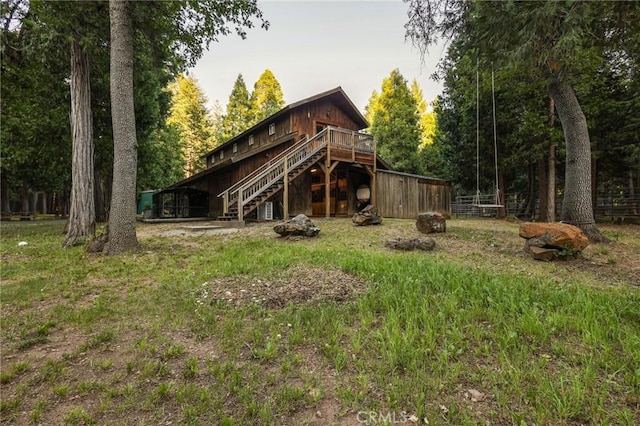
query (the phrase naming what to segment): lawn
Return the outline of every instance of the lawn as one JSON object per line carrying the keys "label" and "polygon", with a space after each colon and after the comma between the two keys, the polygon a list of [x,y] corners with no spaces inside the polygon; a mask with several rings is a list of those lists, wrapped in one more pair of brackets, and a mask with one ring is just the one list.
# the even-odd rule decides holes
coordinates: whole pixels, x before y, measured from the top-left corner
{"label": "lawn", "polygon": [[588,247],[579,259],[546,263],[534,261],[524,254],[517,224],[499,221],[449,220],[446,233],[437,235],[434,252],[393,252],[383,246],[387,238],[420,236],[411,220],[388,220],[376,227],[354,227],[348,219],[316,220],[322,232],[314,239],[283,239],[273,232],[270,225],[254,225],[232,233],[186,230],[180,225],[139,224],[140,252],[112,257],[86,254],[81,247],[62,250],[62,222],[3,223],[1,227],[1,389],[0,424],[102,424],[341,425],[411,423],[458,424],[640,424],[640,226],[602,226],[612,245]]}

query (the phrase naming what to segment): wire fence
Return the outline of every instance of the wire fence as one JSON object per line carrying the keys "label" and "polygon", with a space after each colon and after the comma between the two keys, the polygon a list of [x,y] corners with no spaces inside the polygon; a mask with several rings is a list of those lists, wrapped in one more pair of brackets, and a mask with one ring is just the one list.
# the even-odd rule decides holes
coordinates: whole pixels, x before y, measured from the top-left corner
{"label": "wire fence", "polygon": [[[626,190],[614,190],[598,193],[594,203],[594,214],[597,220],[608,221],[617,221],[629,219],[640,220],[640,194],[633,194]],[[456,196],[452,205],[452,216],[459,218],[495,218],[498,214],[500,207],[493,206],[495,199],[493,194],[481,194],[479,200],[473,195]],[[524,194],[505,194],[503,208],[506,216],[514,216],[527,219],[539,217],[540,213],[539,200],[531,208],[527,209],[527,199]],[[560,218],[562,206],[562,198],[558,197],[555,204],[556,208],[556,217]]]}

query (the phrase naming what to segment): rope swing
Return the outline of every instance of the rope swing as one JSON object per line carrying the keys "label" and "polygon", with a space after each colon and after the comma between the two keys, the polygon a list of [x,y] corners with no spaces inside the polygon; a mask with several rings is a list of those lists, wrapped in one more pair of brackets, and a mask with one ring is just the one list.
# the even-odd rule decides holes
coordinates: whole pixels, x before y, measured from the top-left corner
{"label": "rope swing", "polygon": [[500,201],[500,196],[498,166],[497,135],[496,113],[495,92],[495,85],[493,63],[491,69],[492,99],[493,132],[494,152],[495,180],[493,204],[481,204],[479,185],[480,173],[480,141],[480,131],[479,84],[479,70],[477,59],[476,74],[476,194],[473,199],[472,206],[482,208],[499,208],[504,207]]}

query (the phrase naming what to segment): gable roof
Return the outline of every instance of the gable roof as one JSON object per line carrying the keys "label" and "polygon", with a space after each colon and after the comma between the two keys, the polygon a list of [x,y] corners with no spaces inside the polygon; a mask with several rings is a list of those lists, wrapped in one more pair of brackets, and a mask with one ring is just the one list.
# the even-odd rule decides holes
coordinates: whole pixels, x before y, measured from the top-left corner
{"label": "gable roof", "polygon": [[235,136],[202,156],[207,157],[219,150],[234,143],[243,138],[253,133],[258,129],[265,126],[286,113],[310,103],[326,98],[330,99],[332,102],[342,109],[346,115],[363,129],[369,127],[369,124],[340,86],[335,88],[290,104],[241,133]]}

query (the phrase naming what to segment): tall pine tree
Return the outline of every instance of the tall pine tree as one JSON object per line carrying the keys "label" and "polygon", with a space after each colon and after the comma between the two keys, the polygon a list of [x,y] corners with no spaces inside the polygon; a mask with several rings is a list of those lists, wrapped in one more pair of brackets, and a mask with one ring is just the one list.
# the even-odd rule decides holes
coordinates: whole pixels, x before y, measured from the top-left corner
{"label": "tall pine tree", "polygon": [[213,148],[211,143],[212,127],[206,105],[207,99],[195,78],[181,74],[170,86],[172,97],[172,105],[166,122],[178,128],[181,140],[181,152],[184,165],[184,172],[186,176],[193,175],[204,168],[205,164],[201,156]]}
{"label": "tall pine tree", "polygon": [[284,107],[285,103],[281,87],[271,70],[266,69],[260,76],[254,85],[254,88],[250,98],[253,114],[252,125],[264,119],[278,111]]}
{"label": "tall pine tree", "polygon": [[250,100],[250,96],[241,73],[239,74],[235,82],[231,93],[229,99],[226,110],[226,114],[223,121],[223,131],[224,139],[228,139],[240,133],[248,128],[252,118],[252,109]]}
{"label": "tall pine tree", "polygon": [[407,82],[397,68],[382,82],[382,89],[380,93],[374,92],[371,97],[367,111],[367,115],[371,123],[370,132],[376,137],[378,152],[384,159],[390,162],[393,168],[401,172],[414,173],[422,173],[418,152],[422,133],[416,100],[408,87]]}

